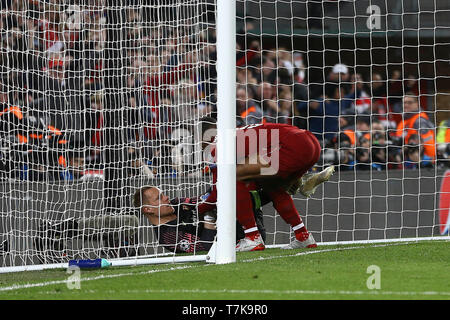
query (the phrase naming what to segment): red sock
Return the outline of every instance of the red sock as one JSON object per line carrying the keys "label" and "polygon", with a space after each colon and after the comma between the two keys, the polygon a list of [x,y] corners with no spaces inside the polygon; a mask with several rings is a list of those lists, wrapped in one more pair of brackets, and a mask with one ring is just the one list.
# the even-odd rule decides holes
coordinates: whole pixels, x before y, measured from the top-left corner
{"label": "red sock", "polygon": [[254,238],[259,235],[259,233],[254,216],[252,202],[250,194],[250,188],[244,183],[238,180],[236,187],[236,191],[237,199],[236,204],[237,208],[237,218],[240,224],[243,226],[246,237]]}
{"label": "red sock", "polygon": [[285,222],[289,224],[292,228],[298,240],[304,241],[303,236],[307,230],[294,204],[292,197],[288,193],[283,190],[280,190],[275,192],[271,192],[269,195],[273,203],[274,207]]}

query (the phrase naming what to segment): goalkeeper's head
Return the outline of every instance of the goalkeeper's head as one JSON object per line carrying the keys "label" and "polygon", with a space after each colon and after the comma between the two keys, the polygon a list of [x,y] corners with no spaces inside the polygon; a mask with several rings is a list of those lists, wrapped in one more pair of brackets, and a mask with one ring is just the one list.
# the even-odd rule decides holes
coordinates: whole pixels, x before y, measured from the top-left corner
{"label": "goalkeeper's head", "polygon": [[170,220],[174,214],[175,209],[171,206],[169,197],[160,191],[157,187],[151,186],[144,186],[136,191],[133,197],[133,205],[141,211],[152,223],[157,225],[166,222]]}

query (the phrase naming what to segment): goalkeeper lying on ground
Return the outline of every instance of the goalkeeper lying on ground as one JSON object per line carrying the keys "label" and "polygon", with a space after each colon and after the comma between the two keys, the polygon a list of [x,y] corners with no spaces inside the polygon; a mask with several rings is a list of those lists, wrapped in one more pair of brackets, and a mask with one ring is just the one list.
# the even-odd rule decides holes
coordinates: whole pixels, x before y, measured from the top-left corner
{"label": "goalkeeper lying on ground", "polygon": [[[197,211],[197,204],[201,202],[208,194],[195,198],[178,198],[170,199],[156,187],[150,186],[146,186],[141,188],[135,192],[133,200],[134,206],[139,209],[148,219],[151,224],[155,226],[155,230],[158,243],[168,250],[178,253],[183,252],[192,253],[202,251],[208,251],[212,244],[216,235],[216,214],[215,210],[204,212]],[[259,208],[254,211],[256,223],[262,235],[265,239],[265,232],[262,220],[262,210]],[[241,226],[237,223],[237,240],[244,237]],[[253,202],[258,202],[259,196],[257,192],[252,193]]]}
{"label": "goalkeeper lying on ground", "polygon": [[[156,226],[158,243],[170,251],[178,252],[187,252],[208,251],[216,235],[214,210],[199,214],[198,220],[196,207],[198,202],[208,197],[208,193],[198,198],[176,198],[171,201],[155,187],[143,187],[135,193],[133,201],[136,208],[140,208],[152,224]],[[89,240],[102,240],[109,247],[108,251],[120,257],[136,255],[136,252],[127,247],[133,244],[134,235],[139,227],[139,220],[135,214],[120,214],[115,216],[105,215],[77,219],[73,218],[59,221],[45,221],[39,225],[38,231],[34,238],[34,245],[38,257],[41,262],[49,261],[55,263],[66,261],[73,258],[87,258],[73,256],[70,242],[78,239]],[[318,185],[329,179],[335,168],[329,167],[321,172],[308,174],[288,187],[287,192],[292,195],[298,192],[308,197],[313,194]],[[251,190],[251,196],[255,219],[259,231],[264,241],[266,236],[261,208],[272,200],[262,190]],[[241,226],[237,221],[236,237],[237,242],[245,237],[244,232]],[[9,250],[7,245],[1,244],[0,253],[5,253]],[[209,206],[206,202],[200,203],[199,208]]]}
{"label": "goalkeeper lying on ground", "polygon": [[[210,192],[196,198],[175,198],[171,200],[156,187],[147,186],[141,188],[135,192],[133,202],[134,206],[139,209],[148,219],[151,224],[155,226],[156,234],[159,244],[172,252],[186,252],[190,253],[209,250],[216,235],[215,214],[215,203],[206,203],[210,197]],[[329,167],[321,172],[304,175],[301,179],[288,186],[287,192],[291,194],[300,193],[307,197],[311,196],[315,191],[318,185],[329,179],[335,167]],[[257,227],[264,241],[266,237],[261,207],[273,201],[263,190],[252,190],[250,193],[254,215]],[[236,237],[237,242],[245,237],[242,227],[237,221]],[[202,199],[208,199],[202,203]],[[198,212],[196,209],[198,204]]]}
{"label": "goalkeeper lying on ground", "polygon": [[[33,240],[37,256],[41,263],[51,262],[58,263],[77,258],[88,258],[89,252],[83,252],[84,256],[74,256],[77,241],[103,241],[106,256],[119,257],[133,256],[137,254],[133,247],[135,234],[139,225],[139,218],[134,214],[119,214],[117,215],[102,215],[86,218],[72,218],[56,221],[42,221]],[[135,193],[133,200],[136,207],[141,208],[141,212],[149,219],[150,223],[154,225],[158,242],[166,249],[177,253],[186,252],[209,251],[216,234],[215,219],[215,210],[201,216],[201,222],[197,217],[196,203],[202,198],[177,198],[170,200],[155,187],[143,187]],[[255,211],[255,219],[261,235],[265,239],[265,232],[262,220],[262,212],[260,208]],[[237,222],[237,230],[238,240],[244,237],[242,228]],[[0,248],[0,253],[7,253],[7,245],[6,240]],[[251,196],[258,202],[256,192]]]}

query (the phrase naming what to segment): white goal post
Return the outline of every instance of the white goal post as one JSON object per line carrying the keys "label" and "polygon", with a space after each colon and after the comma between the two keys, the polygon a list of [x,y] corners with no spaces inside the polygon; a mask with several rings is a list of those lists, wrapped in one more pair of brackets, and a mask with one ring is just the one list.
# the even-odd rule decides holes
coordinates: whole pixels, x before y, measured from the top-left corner
{"label": "white goal post", "polygon": [[217,50],[218,96],[217,107],[218,111],[217,128],[217,148],[218,152],[217,157],[218,166],[217,177],[217,233],[216,264],[228,263],[236,261],[235,238],[236,240],[236,142],[235,138],[236,118],[236,113],[233,107],[236,102],[236,70],[234,67],[235,63],[236,26],[235,22],[236,18],[236,0],[231,1],[217,1]]}

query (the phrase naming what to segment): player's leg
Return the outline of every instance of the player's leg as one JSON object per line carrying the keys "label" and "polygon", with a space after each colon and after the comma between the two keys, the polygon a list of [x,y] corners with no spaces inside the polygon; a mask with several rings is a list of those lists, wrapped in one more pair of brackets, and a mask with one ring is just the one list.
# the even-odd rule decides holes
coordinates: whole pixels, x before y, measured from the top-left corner
{"label": "player's leg", "polygon": [[89,239],[93,239],[101,237],[109,249],[106,255],[113,257],[119,257],[132,256],[136,255],[136,251],[134,248],[134,236],[138,229],[139,223],[137,216],[133,215],[122,214],[113,216],[103,215],[79,219],[77,222],[78,233]]}
{"label": "player's leg", "polygon": [[37,256],[41,263],[51,262],[54,263],[60,263],[66,261],[71,257],[67,249],[68,241],[79,236],[78,225],[77,221],[72,218],[62,220],[60,221],[44,221],[39,224],[37,231],[33,239],[34,248],[37,252]]}
{"label": "player's leg", "polygon": [[285,222],[290,225],[295,235],[295,240],[290,243],[291,244],[286,247],[283,249],[303,248],[308,248],[317,247],[316,243],[312,235],[308,231],[299,214],[296,208],[292,198],[286,191],[279,189],[281,190],[269,192],[269,196],[272,200],[273,205],[276,210]]}
{"label": "player's leg", "polygon": [[237,180],[236,189],[236,200],[237,218],[239,222],[242,226],[244,230],[245,237],[239,241],[236,247],[236,251],[249,251],[264,250],[265,246],[260,233],[258,229],[253,210],[253,206],[251,197],[250,192],[251,189],[248,184]]}
{"label": "player's leg", "polygon": [[[284,139],[280,155],[280,170],[279,174],[280,178],[287,179],[290,177],[297,179],[303,176],[307,171],[311,169],[318,160],[321,148],[319,143],[315,137],[309,132],[298,132],[290,135],[289,139]],[[295,240],[285,249],[307,247],[315,247],[317,246],[312,235],[307,230],[296,208],[291,196],[282,188],[274,191],[270,191],[269,195],[275,208],[280,215],[293,229],[295,236]]]}
{"label": "player's leg", "polygon": [[264,199],[264,195],[261,190],[252,190],[250,193],[251,195],[254,214],[256,223],[259,231],[264,242],[266,241],[266,231],[264,223],[263,213],[261,207],[262,209],[262,206],[270,202],[270,200]]}

